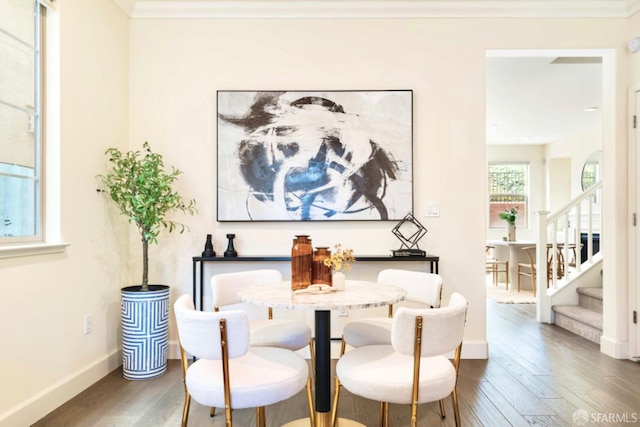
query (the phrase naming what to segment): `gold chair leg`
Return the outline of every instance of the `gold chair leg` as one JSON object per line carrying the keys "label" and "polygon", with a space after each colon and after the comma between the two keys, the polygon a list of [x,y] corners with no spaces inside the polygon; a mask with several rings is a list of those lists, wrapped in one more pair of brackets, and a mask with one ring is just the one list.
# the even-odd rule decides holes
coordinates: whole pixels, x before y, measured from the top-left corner
{"label": "gold chair leg", "polygon": [[262,406],[256,408],[256,427],[266,427],[265,414],[265,408],[266,407]]}
{"label": "gold chair leg", "polygon": [[310,420],[310,425],[311,427],[315,427],[315,413],[314,409],[312,393],[311,378],[308,378],[307,383],[306,389],[307,393],[307,400],[309,412]]}
{"label": "gold chair leg", "polygon": [[335,387],[334,398],[332,406],[331,425],[333,427],[337,427],[336,423],[337,419],[338,406],[340,387],[340,382],[337,376],[335,378]]}
{"label": "gold chair leg", "polygon": [[210,407],[210,417],[214,417],[215,415],[216,408],[214,407]]}
{"label": "gold chair leg", "polygon": [[183,409],[182,422],[181,426],[183,427],[187,427],[189,410],[190,406],[190,401],[191,397],[189,393],[185,393],[185,400]]}
{"label": "gold chair leg", "polygon": [[230,407],[229,406],[225,406],[225,423],[226,427],[232,427],[232,412]]}
{"label": "gold chair leg", "polygon": [[440,400],[439,403],[440,407],[441,417],[443,419],[445,419],[446,415],[445,411],[444,400]]}
{"label": "gold chair leg", "polygon": [[417,402],[415,401],[413,401],[411,405],[411,417],[410,422],[411,427],[417,427]]}
{"label": "gold chair leg", "polygon": [[455,386],[451,394],[452,398],[453,405],[454,411],[454,415],[456,427],[460,427],[461,425],[459,410],[458,404],[457,393]]}
{"label": "gold chair leg", "polygon": [[[337,417],[338,407],[340,388],[340,382],[337,376],[335,378],[335,387],[334,398],[332,407],[331,424],[332,427],[337,427]],[[346,342],[343,335],[341,339],[341,344],[339,357],[342,357],[344,355],[346,348]]]}
{"label": "gold chair leg", "polygon": [[388,402],[380,402],[380,419],[379,423],[380,427],[388,427],[389,423],[389,406]]}
{"label": "gold chair leg", "polygon": [[315,366],[316,368],[315,359],[315,341],[313,337],[312,337],[309,343],[310,354],[311,366],[311,376],[313,383],[314,385],[315,383]]}

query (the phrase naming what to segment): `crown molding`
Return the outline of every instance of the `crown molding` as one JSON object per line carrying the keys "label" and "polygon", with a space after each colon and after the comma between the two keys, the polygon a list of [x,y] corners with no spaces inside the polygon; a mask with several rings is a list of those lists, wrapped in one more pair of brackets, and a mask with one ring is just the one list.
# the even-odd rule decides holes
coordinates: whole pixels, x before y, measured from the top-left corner
{"label": "crown molding", "polygon": [[132,14],[137,2],[136,0],[113,0],[111,1],[115,4],[122,10],[130,17],[132,17]]}
{"label": "crown molding", "polygon": [[640,10],[640,0],[561,1],[547,0],[510,1],[500,0],[489,1],[439,0],[241,0],[112,0],[134,19],[205,19],[218,18],[288,19],[320,18],[329,19],[352,18],[373,18],[377,19],[392,18],[571,18],[628,18],[632,11]]}
{"label": "crown molding", "polygon": [[628,15],[629,17],[634,15],[635,14],[640,11],[640,0],[634,0],[630,2],[628,9]]}

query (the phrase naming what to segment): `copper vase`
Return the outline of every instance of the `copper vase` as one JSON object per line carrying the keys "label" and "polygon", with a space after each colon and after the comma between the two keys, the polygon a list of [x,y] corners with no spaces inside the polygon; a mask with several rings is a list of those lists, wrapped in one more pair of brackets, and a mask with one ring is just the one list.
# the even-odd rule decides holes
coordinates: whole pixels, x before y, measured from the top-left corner
{"label": "copper vase", "polygon": [[312,273],[312,284],[325,284],[332,285],[332,275],[331,268],[324,264],[324,260],[329,258],[331,255],[331,251],[326,247],[318,247],[313,254]]}
{"label": "copper vase", "polygon": [[313,251],[310,236],[300,235],[293,240],[293,244],[291,258],[291,288],[293,291],[301,289],[306,289],[312,282],[312,273]]}

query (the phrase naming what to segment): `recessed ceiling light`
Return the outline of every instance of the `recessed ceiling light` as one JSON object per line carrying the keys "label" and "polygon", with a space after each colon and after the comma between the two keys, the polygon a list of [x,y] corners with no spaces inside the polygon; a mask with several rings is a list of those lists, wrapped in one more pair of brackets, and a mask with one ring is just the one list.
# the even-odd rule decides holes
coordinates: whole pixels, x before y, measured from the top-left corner
{"label": "recessed ceiling light", "polygon": [[598,110],[599,108],[596,106],[591,106],[593,107],[588,107],[584,108],[584,111],[589,112],[594,112]]}

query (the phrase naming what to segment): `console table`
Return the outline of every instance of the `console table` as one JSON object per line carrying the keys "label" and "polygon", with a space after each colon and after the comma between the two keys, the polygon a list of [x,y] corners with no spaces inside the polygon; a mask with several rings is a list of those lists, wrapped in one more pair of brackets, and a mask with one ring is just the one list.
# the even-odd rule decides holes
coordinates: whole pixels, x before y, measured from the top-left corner
{"label": "console table", "polygon": [[[192,258],[193,262],[193,287],[192,291],[193,301],[196,308],[202,311],[203,307],[204,283],[203,285],[204,264],[208,262],[274,262],[291,261],[291,256],[250,256],[228,257],[219,256],[217,257],[205,257],[200,256]],[[429,255],[423,256],[403,256],[399,257],[385,256],[356,256],[356,262],[428,262],[430,266],[430,272],[437,274],[439,273],[439,256]],[[199,293],[196,292],[199,288]]]}

